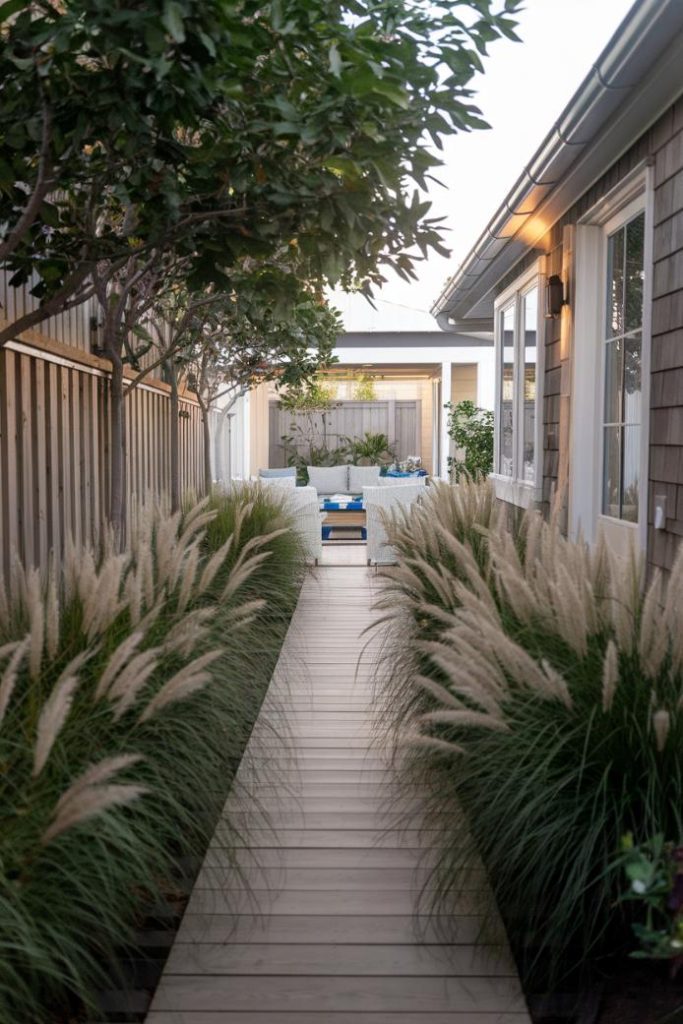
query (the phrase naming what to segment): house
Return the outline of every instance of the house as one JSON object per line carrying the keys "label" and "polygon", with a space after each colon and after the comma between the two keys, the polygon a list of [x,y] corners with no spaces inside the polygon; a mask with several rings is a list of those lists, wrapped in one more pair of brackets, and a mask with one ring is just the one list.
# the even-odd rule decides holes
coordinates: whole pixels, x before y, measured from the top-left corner
{"label": "house", "polygon": [[492,331],[495,357],[495,461],[493,477],[498,497],[514,506],[539,506],[547,513],[556,494],[566,531],[594,542],[601,533],[620,554],[633,544],[646,554],[649,566],[670,569],[683,529],[683,4],[680,0],[638,0],[637,1],[431,310],[445,332]]}

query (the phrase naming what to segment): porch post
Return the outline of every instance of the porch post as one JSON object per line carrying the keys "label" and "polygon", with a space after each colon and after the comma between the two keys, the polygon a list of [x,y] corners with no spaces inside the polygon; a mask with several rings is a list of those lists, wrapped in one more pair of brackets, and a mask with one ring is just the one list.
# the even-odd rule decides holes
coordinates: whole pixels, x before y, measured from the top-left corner
{"label": "porch post", "polygon": [[450,452],[450,440],[447,430],[447,412],[443,407],[451,401],[452,391],[452,360],[442,362],[441,375],[441,398],[440,407],[438,411],[440,428],[440,460],[439,475],[443,480],[448,480],[448,456]]}

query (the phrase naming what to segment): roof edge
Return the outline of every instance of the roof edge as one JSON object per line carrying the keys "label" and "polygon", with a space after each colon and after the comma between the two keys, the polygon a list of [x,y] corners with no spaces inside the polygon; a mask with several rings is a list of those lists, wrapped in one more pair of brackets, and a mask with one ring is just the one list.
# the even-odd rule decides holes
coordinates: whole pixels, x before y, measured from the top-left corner
{"label": "roof edge", "polygon": [[[683,4],[678,0],[637,0],[609,41],[593,67],[527,165],[457,271],[449,279],[430,310],[444,332],[474,330],[466,324],[491,319],[481,304],[501,277],[537,245],[549,228],[632,143],[633,120],[640,135],[681,92],[680,73],[669,74],[669,67],[679,68],[683,53]],[[588,159],[592,144],[599,136],[601,145],[592,162]],[[553,219],[549,224],[540,213],[551,208]],[[572,187],[562,189],[568,181]]]}

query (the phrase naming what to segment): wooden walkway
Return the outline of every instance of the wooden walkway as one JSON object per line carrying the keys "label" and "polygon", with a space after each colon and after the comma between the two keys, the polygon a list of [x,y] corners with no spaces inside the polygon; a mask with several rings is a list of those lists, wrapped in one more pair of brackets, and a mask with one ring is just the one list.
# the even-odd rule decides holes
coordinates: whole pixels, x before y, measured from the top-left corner
{"label": "wooden walkway", "polygon": [[[371,618],[373,574],[363,566],[320,566],[306,581],[271,687],[239,774],[239,791],[229,799],[226,815],[244,830],[242,842],[222,822],[217,829],[147,1019],[147,1024],[452,1024],[528,1024],[529,1019],[511,958],[505,945],[480,946],[476,900],[463,899],[462,914],[453,920],[451,945],[442,944],[427,922],[416,928],[415,905],[421,886],[419,862],[429,838],[417,831],[417,822],[399,825],[386,810],[393,772],[371,740],[370,679],[372,652],[358,662],[365,639],[360,637]],[[230,846],[239,859],[241,872],[231,867]],[[405,795],[402,809],[411,814],[411,798]]]}

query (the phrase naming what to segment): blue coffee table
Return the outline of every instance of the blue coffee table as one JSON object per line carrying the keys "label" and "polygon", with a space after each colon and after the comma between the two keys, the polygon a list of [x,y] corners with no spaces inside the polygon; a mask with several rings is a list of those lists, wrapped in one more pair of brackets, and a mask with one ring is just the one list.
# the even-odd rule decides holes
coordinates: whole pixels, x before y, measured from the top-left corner
{"label": "blue coffee table", "polygon": [[320,502],[320,511],[326,514],[322,522],[322,540],[329,540],[332,530],[339,530],[360,531],[361,540],[367,540],[365,512],[361,495],[353,496],[349,502],[335,502],[325,499]]}

